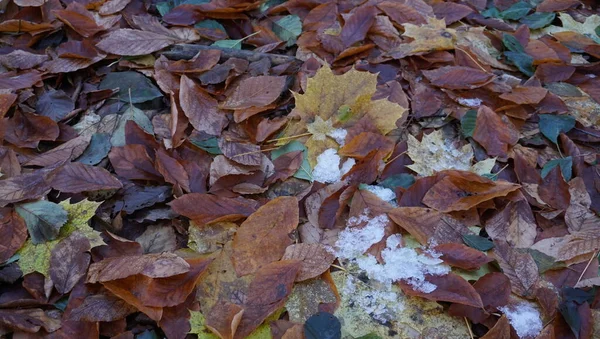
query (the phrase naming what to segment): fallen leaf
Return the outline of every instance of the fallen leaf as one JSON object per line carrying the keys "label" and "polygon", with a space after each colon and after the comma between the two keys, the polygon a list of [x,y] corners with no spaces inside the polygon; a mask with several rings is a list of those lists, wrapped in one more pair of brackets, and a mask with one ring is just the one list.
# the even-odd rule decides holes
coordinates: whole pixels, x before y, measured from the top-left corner
{"label": "fallen leaf", "polygon": [[81,4],[77,2],[70,2],[66,9],[53,11],[53,13],[56,17],[82,36],[88,38],[105,29],[99,26],[90,12]]}
{"label": "fallen leaf", "polygon": [[248,217],[240,226],[233,240],[233,263],[238,276],[244,276],[255,272],[266,265],[281,259],[287,247],[292,244],[292,239],[290,235],[297,227],[299,220],[298,200],[294,197],[279,197],[262,206]]}
{"label": "fallen leaf", "polygon": [[50,258],[50,277],[57,291],[62,294],[68,294],[73,288],[86,274],[88,266],[92,257],[86,252],[90,250],[90,244],[88,239],[82,234],[75,232],[62,241],[56,246],[52,250]]}
{"label": "fallen leaf", "polygon": [[139,274],[151,278],[163,278],[186,273],[190,271],[190,265],[182,258],[172,253],[160,253],[158,254],[152,254],[133,256],[107,258],[99,262],[90,265],[87,278],[87,282],[91,283],[112,281],[125,278]]}
{"label": "fallen leaf", "polygon": [[118,55],[129,56],[137,56],[146,55],[177,43],[179,40],[172,36],[153,32],[124,28],[107,33],[109,34],[95,45],[105,52]]}
{"label": "fallen leaf", "polygon": [[47,201],[38,201],[34,202],[17,205],[14,210],[22,217],[26,224],[33,244],[41,244],[50,240],[56,239],[62,226],[67,222],[67,213],[60,205]]}
{"label": "fallen leaf", "polygon": [[496,323],[485,335],[480,338],[484,339],[510,339],[511,337],[510,325],[506,316],[503,314],[502,316]]}
{"label": "fallen leaf", "polygon": [[473,270],[477,269],[482,265],[494,260],[488,257],[485,253],[458,243],[446,243],[435,246],[434,250],[442,254],[440,258],[446,263],[451,266],[458,267],[467,270]]}
{"label": "fallen leaf", "polygon": [[107,291],[101,291],[100,293],[87,296],[84,300],[82,304],[72,310],[70,314],[70,320],[81,321],[95,322],[102,321],[109,322],[121,319],[137,311],[137,309],[123,300],[113,295]]}
{"label": "fallen leaf", "polygon": [[456,40],[456,30],[447,28],[444,19],[439,20],[430,16],[427,20],[427,24],[417,25],[410,23],[403,23],[405,31],[402,36],[414,39],[411,42],[400,44],[397,48],[387,53],[394,58],[399,59],[413,55],[420,55],[434,51],[453,50]]}
{"label": "fallen leaf", "polygon": [[201,225],[222,221],[228,221],[235,220],[249,216],[256,211],[257,205],[252,201],[241,198],[236,199],[221,197],[209,194],[191,193],[178,198],[170,203],[171,208],[177,213],[191,219]]}
{"label": "fallen leaf", "polygon": [[242,80],[233,91],[220,106],[220,108],[233,110],[246,109],[253,107],[261,107],[269,105],[279,97],[286,83],[286,77],[282,76],[259,76],[257,77],[253,77]]}
{"label": "fallen leaf", "polygon": [[519,135],[517,131],[510,121],[504,119],[496,113],[490,108],[482,105],[478,110],[475,129],[473,133],[473,139],[482,145],[490,156],[506,157],[509,146],[515,145],[519,139]]}
{"label": "fallen leaf", "polygon": [[451,89],[473,89],[484,86],[494,79],[494,75],[481,70],[462,66],[446,66],[433,70],[429,70],[423,71],[423,75],[434,85],[440,87]]}
{"label": "fallen leaf", "polygon": [[537,225],[531,208],[526,200],[520,200],[516,202],[509,202],[504,208],[489,219],[485,224],[485,230],[492,239],[505,240],[511,245],[517,248],[527,248],[534,244],[537,234]]}
{"label": "fallen leaf", "polygon": [[432,301],[443,301],[476,307],[483,307],[482,301],[479,295],[472,285],[461,277],[453,273],[449,273],[445,275],[435,276],[426,276],[426,280],[436,286],[436,288],[433,292],[427,293],[413,289],[411,285],[402,281],[397,282],[405,293],[412,296],[419,296]]}
{"label": "fallen leaf", "polygon": [[15,212],[7,208],[0,208],[0,262],[5,262],[19,249],[23,246],[27,238],[27,229],[24,220]]}
{"label": "fallen leaf", "polygon": [[220,135],[221,131],[226,125],[228,120],[226,116],[218,107],[217,101],[208,94],[198,85],[191,79],[183,75],[180,82],[180,88],[179,101],[185,115],[189,118],[189,122],[198,130],[203,131],[211,135]]}
{"label": "fallen leaf", "polygon": [[539,275],[537,266],[532,256],[528,253],[522,250],[511,248],[509,244],[504,241],[494,241],[495,246],[492,252],[504,274],[510,279],[513,292],[521,296],[526,297],[533,295],[537,283],[539,279]]}
{"label": "fallen leaf", "polygon": [[99,167],[85,165],[81,163],[77,163],[73,162],[61,167],[52,178],[49,185],[58,191],[70,193],[76,193],[101,190],[107,190],[118,189],[122,187],[121,182],[110,174],[107,170]]}
{"label": "fallen leaf", "polygon": [[327,271],[335,259],[335,256],[322,245],[320,244],[311,244],[301,243],[299,244],[294,244],[290,245],[286,248],[282,258],[282,260],[300,260],[301,266],[295,281],[298,282],[314,278],[320,275],[324,272]]}
{"label": "fallen leaf", "polygon": [[388,212],[388,216],[397,224],[412,235],[423,245],[427,245],[430,239],[439,243],[453,242],[458,243],[462,243],[463,235],[469,234],[470,232],[467,226],[447,215],[432,209],[420,207],[398,207]]}

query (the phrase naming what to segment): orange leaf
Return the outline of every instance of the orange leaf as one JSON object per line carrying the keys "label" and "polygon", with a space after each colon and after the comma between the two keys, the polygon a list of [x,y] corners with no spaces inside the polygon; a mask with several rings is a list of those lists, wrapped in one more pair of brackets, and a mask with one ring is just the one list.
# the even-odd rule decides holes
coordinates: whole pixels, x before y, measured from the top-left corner
{"label": "orange leaf", "polygon": [[238,276],[244,276],[255,272],[262,267],[276,261],[281,259],[287,247],[293,243],[290,233],[296,229],[299,221],[299,213],[298,202],[295,197],[286,197],[282,196],[275,199],[262,206],[245,220],[237,231],[233,240],[233,253],[232,257],[234,266]]}
{"label": "orange leaf", "polygon": [[99,26],[98,26],[92,15],[84,6],[77,2],[71,2],[65,10],[56,10],[52,12],[62,21],[82,36],[87,38],[92,36],[105,29]]}
{"label": "orange leaf", "polygon": [[256,209],[257,205],[254,201],[241,198],[236,199],[198,193],[191,193],[178,198],[171,202],[170,205],[175,212],[191,219],[201,225],[221,221],[231,221],[246,217],[253,213]]}
{"label": "orange leaf", "polygon": [[364,132],[351,139],[352,140],[341,148],[338,153],[341,155],[358,159],[362,159],[368,155],[371,151],[375,150],[379,152],[384,158],[393,151],[394,147],[393,141],[378,133]]}
{"label": "orange leaf", "polygon": [[335,255],[328,251],[323,245],[316,243],[313,244],[303,243],[288,245],[283,256],[282,260],[300,260],[302,265],[301,266],[295,281],[302,281],[317,277],[327,270],[335,259]]}
{"label": "orange leaf", "polygon": [[445,66],[434,70],[429,70],[423,71],[423,75],[434,85],[440,87],[451,89],[472,89],[484,86],[494,79],[494,75],[477,69],[461,66]]}
{"label": "orange leaf", "polygon": [[504,93],[500,95],[500,98],[509,101],[513,102],[517,104],[538,104],[546,95],[548,91],[547,89],[540,87],[527,87],[522,86],[514,88],[510,93]]}
{"label": "orange leaf", "polygon": [[480,338],[482,339],[510,339],[511,337],[510,325],[506,316],[507,315],[503,315],[496,323],[485,335]]}
{"label": "orange leaf", "polygon": [[459,221],[447,215],[428,208],[416,207],[399,207],[388,212],[388,216],[397,224],[417,239],[421,244],[426,245],[429,243],[430,239],[439,243],[445,243],[450,242],[463,243],[462,235],[470,233],[469,229]]}
{"label": "orange leaf", "polygon": [[180,79],[180,88],[179,99],[181,107],[192,125],[196,129],[212,135],[220,135],[221,131],[226,125],[228,120],[226,116],[217,106],[217,101],[191,79],[184,75]]}
{"label": "orange leaf", "polygon": [[473,270],[477,269],[482,265],[487,263],[493,260],[484,253],[480,251],[462,244],[454,243],[446,243],[435,246],[435,251],[442,253],[441,259],[451,266],[458,267],[467,270]]}
{"label": "orange leaf", "polygon": [[482,301],[479,295],[472,285],[468,283],[465,279],[453,273],[448,273],[447,275],[435,276],[426,275],[426,280],[437,287],[434,291],[427,293],[413,289],[411,285],[401,280],[397,282],[404,292],[409,295],[422,297],[429,300],[436,301],[443,301],[476,307],[483,307]]}
{"label": "orange leaf", "polygon": [[20,249],[27,239],[27,229],[24,221],[14,210],[7,208],[0,208],[0,262],[3,262],[7,260],[19,249]]}
{"label": "orange leaf", "polygon": [[509,121],[502,118],[491,109],[485,106],[480,106],[477,113],[476,124],[473,134],[473,139],[480,143],[486,150],[490,156],[496,156],[507,157],[508,147],[516,144],[519,138],[519,135],[513,124]]}

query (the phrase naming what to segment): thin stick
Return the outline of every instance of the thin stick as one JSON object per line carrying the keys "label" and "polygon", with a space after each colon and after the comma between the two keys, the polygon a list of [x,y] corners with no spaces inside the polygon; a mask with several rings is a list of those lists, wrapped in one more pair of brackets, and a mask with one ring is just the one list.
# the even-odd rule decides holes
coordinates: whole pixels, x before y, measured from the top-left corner
{"label": "thin stick", "polygon": [[280,147],[273,147],[275,148],[262,149],[260,150],[247,152],[234,155],[232,156],[235,157],[242,156],[246,155],[259,153],[264,152],[266,152],[278,149]]}
{"label": "thin stick", "polygon": [[455,46],[455,49],[457,49],[461,51],[467,55],[480,69],[486,73],[490,73],[477,62],[467,51],[459,47]]}
{"label": "thin stick", "polygon": [[588,262],[578,279],[576,284],[578,284],[581,280],[589,267],[594,258],[597,256],[598,252],[598,250],[595,250],[593,254],[591,258],[590,258]]}
{"label": "thin stick", "polygon": [[343,271],[345,271],[347,270],[343,267],[338,265],[332,264],[329,266],[334,267]]}
{"label": "thin stick", "polygon": [[303,133],[298,135],[290,136],[286,137],[276,138],[265,141],[267,143],[271,143],[275,142],[289,139],[293,139],[312,135],[312,133],[310,133],[306,132],[308,133]]}
{"label": "thin stick", "polygon": [[469,333],[471,339],[474,339],[474,335],[473,333],[470,325],[469,322],[465,316],[464,319],[467,326]]}
{"label": "thin stick", "polygon": [[407,151],[403,151],[405,152],[402,152],[393,158],[386,162],[388,163],[388,164],[394,161],[401,156],[407,153]]}

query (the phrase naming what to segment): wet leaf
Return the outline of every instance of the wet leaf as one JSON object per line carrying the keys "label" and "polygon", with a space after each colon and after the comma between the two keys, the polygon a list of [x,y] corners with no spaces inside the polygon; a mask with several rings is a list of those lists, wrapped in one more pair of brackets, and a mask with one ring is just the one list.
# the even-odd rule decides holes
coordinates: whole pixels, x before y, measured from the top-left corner
{"label": "wet leaf", "polygon": [[22,217],[26,224],[33,244],[41,244],[50,240],[56,239],[62,226],[67,222],[67,213],[60,205],[47,201],[37,201],[16,206],[15,210]]}
{"label": "wet leaf", "polygon": [[575,120],[573,117],[565,115],[558,115],[543,114],[539,115],[539,124],[540,132],[547,138],[556,144],[558,141],[558,136],[560,133],[564,133],[568,132],[575,127]]}
{"label": "wet leaf", "polygon": [[90,242],[82,233],[74,232],[52,249],[50,260],[50,275],[55,287],[59,293],[64,294],[70,292],[73,288],[86,274],[88,266],[92,257],[87,253],[90,249]]}

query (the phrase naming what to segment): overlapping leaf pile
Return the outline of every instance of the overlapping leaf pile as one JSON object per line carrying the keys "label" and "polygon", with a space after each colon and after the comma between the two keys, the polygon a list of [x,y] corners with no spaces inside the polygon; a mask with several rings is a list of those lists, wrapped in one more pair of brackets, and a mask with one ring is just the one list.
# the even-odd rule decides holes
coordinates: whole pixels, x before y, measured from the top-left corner
{"label": "overlapping leaf pile", "polygon": [[599,318],[600,182],[600,18],[595,0],[403,0],[399,1],[215,0],[1,0],[0,5],[0,335],[63,338],[132,337],[271,338],[323,338],[328,330],[336,337],[511,338],[590,338],[600,336]]}

